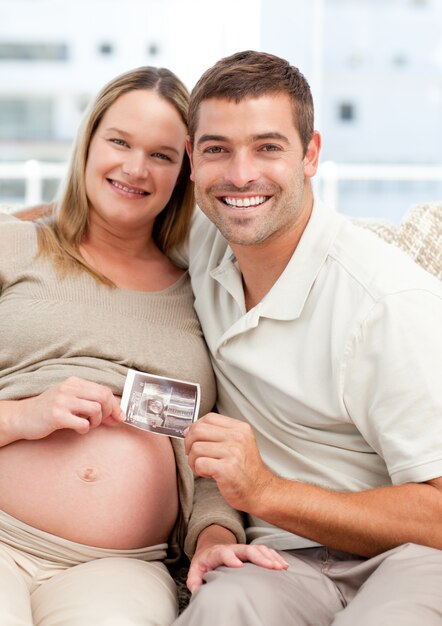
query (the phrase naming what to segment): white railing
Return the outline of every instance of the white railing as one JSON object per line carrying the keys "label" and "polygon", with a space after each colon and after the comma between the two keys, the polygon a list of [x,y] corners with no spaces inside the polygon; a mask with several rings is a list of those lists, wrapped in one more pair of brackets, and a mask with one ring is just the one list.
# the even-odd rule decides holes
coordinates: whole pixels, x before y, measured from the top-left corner
{"label": "white railing", "polygon": [[327,161],[319,165],[317,178],[320,186],[322,199],[328,204],[335,207],[339,207],[339,183],[342,181],[395,181],[418,182],[442,182],[442,166],[430,165],[407,165],[385,164],[380,165],[372,164],[346,164]]}
{"label": "white railing", "polygon": [[[339,207],[339,182],[344,181],[417,181],[442,182],[442,166],[408,165],[397,165],[345,164],[329,161],[320,164],[315,184],[319,186],[323,200],[332,206]],[[45,179],[61,179],[66,171],[67,163],[53,163],[30,160],[25,162],[5,163],[0,163],[0,180],[24,180],[24,197],[14,201],[27,206],[35,205],[43,201],[43,184]],[[0,202],[7,202],[13,200],[0,198]]]}
{"label": "white railing", "polygon": [[[43,201],[43,184],[45,180],[52,179],[59,180],[63,177],[67,167],[66,163],[53,163],[34,160],[29,160],[25,162],[0,163],[0,182],[3,180],[23,180],[25,184],[24,197],[15,201],[26,206],[34,205]],[[12,199],[8,198],[4,200],[7,202]]]}

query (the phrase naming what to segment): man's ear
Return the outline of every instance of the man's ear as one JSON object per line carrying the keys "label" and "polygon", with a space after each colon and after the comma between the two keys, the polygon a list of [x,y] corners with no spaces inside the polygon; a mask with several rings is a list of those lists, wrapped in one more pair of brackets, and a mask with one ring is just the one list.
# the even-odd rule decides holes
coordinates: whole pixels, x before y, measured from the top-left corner
{"label": "man's ear", "polygon": [[304,175],[309,178],[314,176],[317,171],[319,160],[319,156],[321,145],[321,138],[319,132],[314,131],[308,145],[306,153],[304,159]]}
{"label": "man's ear", "polygon": [[190,137],[191,136],[187,135],[185,145],[187,154],[188,154],[189,159],[191,168],[190,178],[193,182],[194,180],[194,169],[193,162],[192,147]]}

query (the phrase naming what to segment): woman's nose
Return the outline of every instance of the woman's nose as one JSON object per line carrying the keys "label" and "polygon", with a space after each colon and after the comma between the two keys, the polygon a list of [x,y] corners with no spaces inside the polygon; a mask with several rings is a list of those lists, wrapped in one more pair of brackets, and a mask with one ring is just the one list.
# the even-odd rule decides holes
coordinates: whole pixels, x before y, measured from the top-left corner
{"label": "woman's nose", "polygon": [[148,175],[148,170],[147,161],[144,155],[139,152],[133,152],[127,156],[122,168],[124,173],[131,178],[141,179],[142,178],[146,178]]}

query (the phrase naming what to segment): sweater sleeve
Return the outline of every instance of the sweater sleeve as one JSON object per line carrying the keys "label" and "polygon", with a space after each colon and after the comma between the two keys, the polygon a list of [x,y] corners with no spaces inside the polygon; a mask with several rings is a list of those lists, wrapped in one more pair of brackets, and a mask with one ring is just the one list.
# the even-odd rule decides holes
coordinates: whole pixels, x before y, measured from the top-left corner
{"label": "sweater sleeve", "polygon": [[202,478],[194,478],[187,461],[183,443],[180,439],[172,438],[171,441],[176,459],[180,505],[180,511],[176,525],[169,540],[169,552],[167,561],[171,563],[177,560],[183,547],[185,552],[190,558],[194,553],[197,540],[200,532],[210,525],[215,524],[222,526],[230,530],[236,537],[238,543],[245,543],[245,533],[243,523],[243,514],[230,507],[220,493],[214,480]]}
{"label": "sweater sleeve", "polygon": [[245,543],[245,534],[242,513],[232,508],[224,499],[219,491],[215,481],[211,479],[201,478],[195,478],[195,486],[193,507],[188,526],[187,535],[185,540],[184,549],[189,558],[194,554],[198,537],[202,530],[209,526],[214,524],[222,526],[230,530],[236,537],[237,543]]}

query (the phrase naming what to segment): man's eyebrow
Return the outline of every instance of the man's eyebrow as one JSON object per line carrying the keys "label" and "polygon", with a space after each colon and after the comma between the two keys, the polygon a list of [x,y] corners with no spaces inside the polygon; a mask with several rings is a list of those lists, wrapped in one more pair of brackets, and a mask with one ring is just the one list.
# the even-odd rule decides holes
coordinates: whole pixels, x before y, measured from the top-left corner
{"label": "man's eyebrow", "polygon": [[284,135],[278,132],[268,132],[264,133],[258,134],[254,136],[254,140],[267,140],[271,139],[275,140],[282,141],[285,143],[289,143],[289,139]]}
{"label": "man's eyebrow", "polygon": [[196,143],[196,145],[200,145],[203,143],[210,141],[221,141],[219,142],[227,141],[227,137],[221,135],[205,134],[200,137]]}
{"label": "man's eyebrow", "polygon": [[[288,144],[289,140],[286,136],[278,132],[266,132],[257,134],[252,137],[253,141],[266,140],[276,140],[281,141]],[[215,141],[224,142],[228,141],[227,137],[221,135],[209,134],[203,134],[196,143],[197,147],[203,143]]]}

